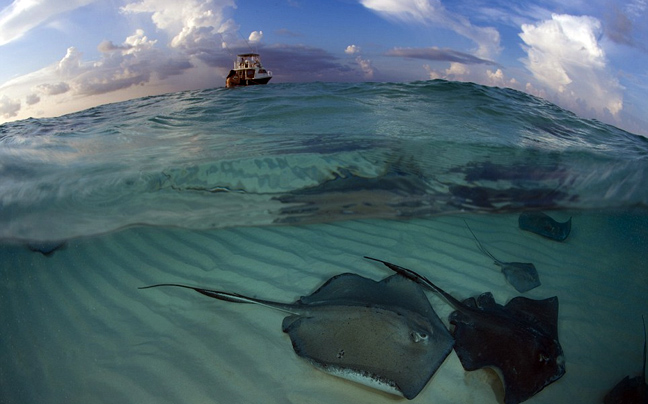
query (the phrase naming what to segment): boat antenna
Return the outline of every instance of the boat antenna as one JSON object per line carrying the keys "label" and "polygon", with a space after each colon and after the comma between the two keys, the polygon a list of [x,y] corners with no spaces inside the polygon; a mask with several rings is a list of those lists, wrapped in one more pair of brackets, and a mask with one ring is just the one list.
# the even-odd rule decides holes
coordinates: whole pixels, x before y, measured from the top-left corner
{"label": "boat antenna", "polygon": [[228,46],[227,42],[226,42],[222,32],[218,32],[219,35],[221,39],[221,44],[224,44],[224,48],[226,49],[230,56],[230,57],[234,57],[234,55],[230,48]]}
{"label": "boat antenna", "polygon": [[245,42],[252,53],[257,53],[257,50],[252,48],[249,42],[241,33],[239,29],[238,33]]}

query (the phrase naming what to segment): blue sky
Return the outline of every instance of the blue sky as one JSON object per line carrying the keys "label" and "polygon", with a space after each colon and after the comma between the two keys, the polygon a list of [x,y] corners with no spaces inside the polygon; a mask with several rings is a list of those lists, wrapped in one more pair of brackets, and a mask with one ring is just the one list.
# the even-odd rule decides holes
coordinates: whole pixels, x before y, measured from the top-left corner
{"label": "blue sky", "polygon": [[585,117],[594,118],[648,136],[648,0],[550,0],[546,1],[456,0],[245,0],[17,0],[0,2],[0,123],[30,117],[56,116],[105,103],[166,92],[222,86],[237,51],[260,51],[265,67],[275,74],[271,83],[316,81],[390,81],[401,82],[439,78],[515,88],[544,98]]}

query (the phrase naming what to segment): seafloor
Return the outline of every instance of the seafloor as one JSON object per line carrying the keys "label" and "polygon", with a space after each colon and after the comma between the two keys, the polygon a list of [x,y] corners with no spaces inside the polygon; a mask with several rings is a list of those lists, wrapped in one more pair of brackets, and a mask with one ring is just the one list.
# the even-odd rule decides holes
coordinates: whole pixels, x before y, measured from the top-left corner
{"label": "seafloor", "polygon": [[[573,216],[572,233],[565,242],[556,242],[518,229],[517,215],[458,215],[406,220],[366,220],[295,226],[247,227],[200,231],[171,228],[134,227],[100,236],[71,240],[49,257],[20,245],[0,246],[0,402],[5,403],[288,403],[393,403],[400,399],[319,371],[293,353],[289,337],[280,330],[283,313],[257,306],[226,303],[180,288],[137,290],[139,286],[165,282],[175,282],[234,292],[288,303],[312,292],[333,275],[349,271],[378,280],[391,274],[386,268],[363,259],[363,254],[385,259],[418,271],[461,300],[490,290],[501,305],[517,295],[490,259],[480,253],[465,225],[464,219],[494,256],[503,261],[534,262],[543,284],[524,296],[539,299],[558,295],[560,305],[558,329],[566,360],[566,375],[530,399],[528,403],[600,403],[605,393],[626,375],[635,376],[641,372],[643,339],[641,314],[648,314],[648,216],[645,211],[548,212],[561,222]],[[484,370],[465,372],[453,351],[414,403],[502,403],[503,390],[495,372]],[[432,293],[428,293],[431,303],[446,324],[451,308]]]}

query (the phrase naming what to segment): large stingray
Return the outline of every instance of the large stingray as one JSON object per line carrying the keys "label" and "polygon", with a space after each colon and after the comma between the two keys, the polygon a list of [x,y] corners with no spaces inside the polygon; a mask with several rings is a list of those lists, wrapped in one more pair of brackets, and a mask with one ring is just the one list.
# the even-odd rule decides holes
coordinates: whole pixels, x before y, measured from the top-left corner
{"label": "large stingray", "polygon": [[533,263],[509,262],[504,262],[497,259],[483,246],[466,222],[466,225],[473,236],[480,251],[485,255],[493,260],[495,265],[499,266],[506,279],[518,292],[523,293],[533,289],[541,285],[538,273]]}
{"label": "large stingray", "polygon": [[494,367],[500,374],[505,388],[505,404],[513,404],[523,402],[539,392],[546,386],[562,377],[565,371],[563,351],[558,339],[557,330],[558,298],[554,297],[543,300],[534,300],[522,297],[516,297],[503,306],[496,304],[491,293],[485,293],[475,298],[470,298],[460,302],[423,276],[409,269],[384,261],[369,257],[364,257],[382,263],[394,271],[440,294],[455,310],[449,317],[450,324],[454,324],[455,350],[465,370],[474,370],[486,367]]}
{"label": "large stingray", "polygon": [[345,273],[333,277],[311,295],[302,297],[294,303],[288,304],[247,297],[242,295],[176,284],[161,284],[144,287],[140,289],[162,286],[174,286],[192,289],[207,296],[230,302],[257,304],[290,313],[283,321],[282,328],[289,335],[296,353],[323,371],[385,391],[412,399],[421,391],[452,349],[453,339],[430,305],[422,288],[399,275],[394,275],[378,282],[350,273]]}
{"label": "large stingray", "polygon": [[541,212],[525,212],[519,215],[519,225],[520,229],[532,232],[556,241],[564,241],[570,233],[571,229],[571,218],[567,221],[562,223],[558,222],[549,216]]}
{"label": "large stingray", "polygon": [[641,375],[631,378],[627,376],[618,383],[604,398],[604,404],[648,404],[648,385],[646,382],[646,331],[645,320],[642,315],[644,330],[643,364],[642,372]]}

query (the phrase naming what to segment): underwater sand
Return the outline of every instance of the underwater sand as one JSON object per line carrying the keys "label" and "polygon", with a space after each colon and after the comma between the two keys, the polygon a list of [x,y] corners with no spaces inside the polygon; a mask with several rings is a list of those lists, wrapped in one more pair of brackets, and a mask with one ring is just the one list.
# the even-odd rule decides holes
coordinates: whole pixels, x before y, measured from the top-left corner
{"label": "underwater sand", "polygon": [[[549,213],[561,222],[573,216],[572,234],[561,244],[518,229],[516,215],[460,215],[398,221],[390,220],[342,221],[316,225],[233,228],[199,232],[172,228],[136,227],[95,237],[72,240],[49,258],[19,245],[1,246],[0,291],[0,403],[390,403],[407,401],[319,371],[294,354],[288,335],[281,332],[282,313],[258,306],[226,303],[183,289],[163,288],[138,291],[137,287],[162,282],[178,282],[289,303],[312,292],[332,276],[348,271],[378,280],[391,274],[385,267],[363,259],[363,254],[385,259],[422,273],[460,300],[490,290],[501,305],[518,294],[489,259],[479,252],[464,223],[464,218],[487,249],[500,260],[534,262],[543,285],[523,295],[533,299],[559,296],[559,337],[565,353],[567,373],[531,399],[527,403],[602,402],[603,395],[625,376],[640,373],[643,338],[640,315],[648,313],[648,246],[648,216],[614,212],[557,212]],[[413,403],[500,403],[504,392],[494,372],[486,370],[464,372],[454,350]],[[446,325],[451,308],[432,293],[427,296]]]}

